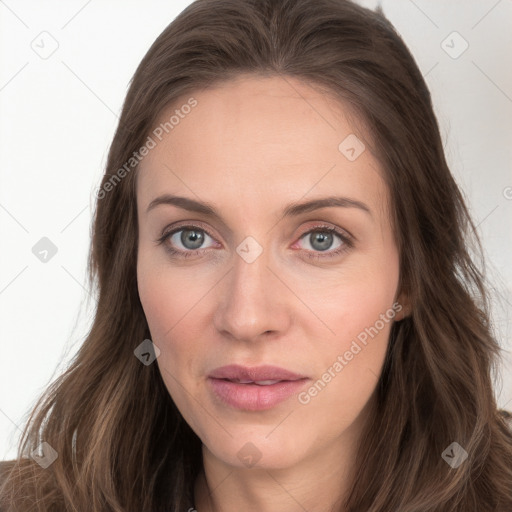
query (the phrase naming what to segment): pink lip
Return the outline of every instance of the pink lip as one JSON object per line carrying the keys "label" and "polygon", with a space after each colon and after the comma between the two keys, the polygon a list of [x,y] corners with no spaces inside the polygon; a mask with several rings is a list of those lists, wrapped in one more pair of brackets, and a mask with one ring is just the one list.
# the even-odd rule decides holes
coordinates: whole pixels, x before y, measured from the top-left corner
{"label": "pink lip", "polygon": [[[230,406],[240,409],[254,411],[270,409],[299,391],[310,378],[273,366],[245,367],[238,365],[229,365],[217,369],[210,373],[208,380],[211,388],[215,395]],[[275,381],[280,381],[266,386],[253,383],[258,381]],[[254,381],[251,383],[242,383],[237,381]]]}
{"label": "pink lip", "polygon": [[210,373],[209,377],[218,379],[239,380],[250,380],[254,381],[271,380],[280,380],[293,381],[305,378],[306,376],[297,374],[279,367],[267,365],[255,367],[246,367],[234,364],[215,369]]}

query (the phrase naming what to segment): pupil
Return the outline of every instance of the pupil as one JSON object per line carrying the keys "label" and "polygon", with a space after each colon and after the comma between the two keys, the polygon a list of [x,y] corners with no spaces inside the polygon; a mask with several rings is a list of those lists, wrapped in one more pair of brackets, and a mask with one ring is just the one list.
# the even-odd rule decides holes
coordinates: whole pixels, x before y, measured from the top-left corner
{"label": "pupil", "polygon": [[[186,248],[193,249],[197,249],[202,245],[204,237],[200,231],[194,230],[182,230],[181,241]],[[192,243],[192,246],[189,246],[188,243]]]}
{"label": "pupil", "polygon": [[332,243],[332,234],[325,234],[318,232],[313,234],[312,233],[313,238],[313,242],[310,244],[316,249],[321,251],[328,250]]}

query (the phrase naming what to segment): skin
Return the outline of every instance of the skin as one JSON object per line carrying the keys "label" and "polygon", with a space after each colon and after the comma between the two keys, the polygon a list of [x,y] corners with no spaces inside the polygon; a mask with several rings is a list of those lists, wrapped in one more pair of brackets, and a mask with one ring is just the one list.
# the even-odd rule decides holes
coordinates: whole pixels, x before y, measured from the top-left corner
{"label": "skin", "polygon": [[[199,104],[143,158],[137,178],[139,237],[137,276],[140,297],[153,339],[161,352],[156,361],[167,389],[184,417],[203,442],[204,471],[195,484],[195,505],[198,512],[243,510],[320,512],[338,506],[346,494],[361,430],[374,402],[376,385],[382,369],[392,322],[401,320],[406,310],[405,297],[398,297],[399,259],[388,212],[388,192],[379,163],[367,148],[355,161],[349,161],[337,146],[352,132],[364,141],[364,137],[349,120],[348,109],[306,83],[287,77],[259,77],[248,75],[193,95]],[[271,409],[257,412],[235,409],[214,396],[207,385],[208,373],[218,367],[234,363],[250,366],[272,364],[310,377],[306,391],[349,349],[356,336],[377,321],[397,300],[404,308],[305,405],[295,395]],[[281,212],[287,204],[335,195],[347,197],[366,203],[372,214],[354,207],[327,207],[285,219]],[[155,242],[164,232],[189,223],[207,231],[199,254],[185,259],[169,255],[164,245],[191,252],[195,245],[182,245],[179,233],[160,245]],[[151,201],[165,192],[213,204],[226,223],[170,205],[160,205],[146,212]],[[355,238],[353,247],[331,258],[324,255],[345,244],[336,234],[327,250],[318,249],[310,230],[327,225],[348,232]],[[250,235],[264,250],[251,264],[241,257],[235,249]],[[261,455],[257,463],[250,468],[237,455],[247,442]],[[188,95],[163,113],[159,122],[170,118],[175,109],[187,101]],[[319,255],[320,259],[308,259],[307,253]]]}

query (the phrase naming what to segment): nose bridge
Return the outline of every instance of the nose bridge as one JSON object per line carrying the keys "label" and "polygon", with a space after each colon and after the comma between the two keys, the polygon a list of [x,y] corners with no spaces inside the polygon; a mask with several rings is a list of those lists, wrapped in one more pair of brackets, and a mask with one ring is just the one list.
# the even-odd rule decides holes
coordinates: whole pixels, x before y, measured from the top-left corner
{"label": "nose bridge", "polygon": [[282,291],[273,274],[269,269],[270,261],[270,251],[261,246],[253,237],[247,237],[236,249],[233,261],[233,268],[225,280],[215,315],[216,325],[219,331],[229,332],[234,338],[244,340],[251,340],[268,331],[279,330],[284,327],[283,321],[286,317],[282,302],[278,299]]}

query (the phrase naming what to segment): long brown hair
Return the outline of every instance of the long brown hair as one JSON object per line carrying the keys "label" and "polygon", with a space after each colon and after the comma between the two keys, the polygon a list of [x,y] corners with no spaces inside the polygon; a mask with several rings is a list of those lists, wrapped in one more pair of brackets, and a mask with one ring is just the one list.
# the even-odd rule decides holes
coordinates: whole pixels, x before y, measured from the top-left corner
{"label": "long brown hair", "polygon": [[[156,364],[142,365],[133,351],[150,334],[137,292],[136,267],[138,236],[135,187],[137,165],[125,165],[144,144],[162,110],[181,98],[244,73],[268,76],[296,77],[349,104],[366,127],[370,147],[383,166],[390,193],[393,225],[400,256],[400,289],[408,293],[412,306],[411,315],[392,326],[385,365],[378,383],[377,405],[361,437],[354,480],[344,510],[351,512],[510,512],[512,508],[512,434],[494,398],[492,373],[499,365],[500,347],[492,333],[485,279],[469,250],[482,254],[480,243],[462,195],[449,170],[427,86],[411,54],[385,16],[344,0],[198,0],[185,9],[158,37],[138,67],[129,88],[96,201],[89,265],[90,285],[98,291],[98,306],[90,332],[66,372],[51,384],[31,414],[19,446],[17,459],[4,467],[0,496],[2,511],[185,511],[193,502],[193,483],[201,467],[201,442],[180,415],[163,382]],[[44,440],[58,453],[58,458],[44,470],[29,456]],[[467,460],[453,468],[442,455],[456,441],[468,454]]]}

